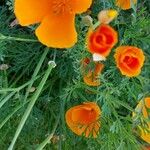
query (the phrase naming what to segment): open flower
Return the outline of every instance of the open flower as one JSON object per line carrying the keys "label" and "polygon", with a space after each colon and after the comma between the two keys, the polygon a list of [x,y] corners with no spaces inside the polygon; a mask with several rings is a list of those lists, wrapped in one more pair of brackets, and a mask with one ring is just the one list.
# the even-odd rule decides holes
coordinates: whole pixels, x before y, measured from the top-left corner
{"label": "open flower", "polygon": [[104,10],[100,11],[98,15],[98,20],[101,22],[99,23],[105,24],[109,24],[112,20],[113,22],[114,18],[116,18],[118,14],[118,12],[117,11],[112,9],[113,10]]}
{"label": "open flower", "polygon": [[82,135],[86,137],[90,137],[91,136],[95,138],[96,138],[99,131],[100,125],[99,118],[101,114],[101,111],[99,107],[96,103],[92,102],[86,102],[81,105],[75,106],[71,108],[67,111],[65,116],[67,125],[68,125],[71,130],[78,135]]}
{"label": "open flower", "polygon": [[130,46],[121,46],[117,48],[116,51],[115,55],[114,55],[117,66],[120,70],[122,74],[127,76],[130,77],[138,76],[140,74],[141,70],[142,67],[144,63],[145,57],[142,50],[136,47]]}
{"label": "open flower", "polygon": [[132,4],[136,4],[137,2],[137,0],[116,0],[116,5],[122,9],[125,10],[130,9],[132,6]]}
{"label": "open flower", "polygon": [[90,6],[92,2],[92,0],[15,0],[15,13],[17,18],[22,26],[26,26],[37,23],[40,23],[39,27],[36,30],[36,34],[40,42],[49,47],[62,48],[67,48],[72,46],[76,43],[77,39],[77,34],[75,28],[74,21],[75,23],[75,15],[83,12],[87,10]]}
{"label": "open flower", "polygon": [[104,67],[105,66],[101,63],[97,62],[91,62],[89,58],[85,58],[82,63],[82,69],[83,75],[83,79],[86,84],[90,86],[98,86],[100,85],[100,81],[99,76],[101,72]]}
{"label": "open flower", "polygon": [[105,24],[100,25],[94,32],[93,30],[89,30],[88,36],[87,39],[87,46],[89,51],[93,54],[95,53],[101,55],[105,57],[108,56],[111,51],[111,50],[113,47],[118,41],[118,35],[116,31],[110,26]]}
{"label": "open flower", "polygon": [[[138,114],[140,110],[141,111],[144,118],[147,119],[149,118],[150,114],[149,109],[150,111],[150,97],[148,97],[143,100],[145,101],[142,100],[140,101],[135,110],[135,112],[138,112]],[[143,140],[150,144],[150,121],[148,121],[147,123],[148,127],[147,125],[147,130],[143,129],[140,125],[139,127],[140,131],[141,131],[140,136]],[[136,114],[137,113],[133,113],[133,118]]]}

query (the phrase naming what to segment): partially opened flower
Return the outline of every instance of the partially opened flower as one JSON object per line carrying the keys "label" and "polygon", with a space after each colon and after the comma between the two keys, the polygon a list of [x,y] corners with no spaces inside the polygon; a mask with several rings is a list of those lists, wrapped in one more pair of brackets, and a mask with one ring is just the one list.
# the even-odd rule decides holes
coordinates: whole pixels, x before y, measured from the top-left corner
{"label": "partially opened flower", "polygon": [[144,63],[145,58],[144,54],[142,50],[136,47],[130,46],[121,46],[117,48],[116,51],[115,55],[114,55],[117,66],[123,75],[125,75],[129,77],[134,77],[139,75],[141,71],[141,69]]}
{"label": "partially opened flower", "polygon": [[116,5],[122,9],[125,10],[129,9],[133,6],[132,5],[137,3],[137,0],[116,0]]}
{"label": "partially opened flower", "polygon": [[119,13],[115,10],[103,10],[101,11],[100,11],[98,15],[98,20],[101,22],[99,23],[105,24],[109,24],[112,20],[113,22],[114,18],[116,18],[118,14]]}
{"label": "partially opened flower", "polygon": [[[135,110],[135,112],[139,113],[137,112],[141,111],[142,112],[142,116],[146,119],[148,120],[150,117],[150,110],[149,112],[150,108],[150,97],[148,97],[143,100],[145,101],[142,100],[140,101]],[[140,132],[140,137],[145,141],[150,144],[150,121],[147,121],[147,125],[148,125],[146,128],[146,130],[144,129],[140,126],[139,127],[141,134]],[[137,113],[133,113],[133,116],[137,115],[135,114]]]}
{"label": "partially opened flower", "polygon": [[111,51],[111,50],[113,47],[118,41],[118,35],[116,31],[110,26],[105,24],[100,25],[95,31],[91,30],[93,29],[89,30],[87,38],[87,47],[90,53],[91,52],[93,54],[95,53],[101,55],[105,57],[107,57]]}
{"label": "partially opened flower", "polygon": [[99,76],[102,71],[102,70],[104,67],[105,66],[101,63],[97,62],[91,62],[89,58],[85,58],[82,63],[82,69],[83,79],[86,84],[90,86],[98,86],[100,85],[100,81]]}
{"label": "partially opened flower", "polygon": [[86,137],[91,137],[89,136],[96,138],[99,132],[100,125],[99,118],[101,114],[101,111],[99,107],[96,103],[92,102],[86,102],[81,105],[75,106],[71,108],[67,111],[65,116],[67,125],[68,125],[71,130],[78,135],[82,135]]}
{"label": "partially opened flower", "polygon": [[17,18],[22,26],[26,26],[37,23],[40,23],[39,27],[36,30],[36,34],[40,42],[49,47],[62,48],[67,48],[72,46],[76,43],[77,39],[77,34],[75,28],[75,15],[83,12],[87,10],[90,6],[92,2],[92,0],[15,0],[15,13]]}

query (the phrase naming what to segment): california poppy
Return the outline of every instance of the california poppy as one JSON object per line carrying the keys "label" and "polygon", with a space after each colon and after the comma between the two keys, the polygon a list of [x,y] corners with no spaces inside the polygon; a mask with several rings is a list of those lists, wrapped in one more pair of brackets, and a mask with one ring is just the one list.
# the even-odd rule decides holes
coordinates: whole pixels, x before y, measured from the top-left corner
{"label": "california poppy", "polygon": [[85,58],[82,63],[82,69],[83,79],[86,84],[90,86],[98,86],[100,85],[100,81],[99,78],[98,78],[101,72],[104,67],[105,66],[101,63],[97,62],[93,62],[93,64],[90,63],[92,63],[89,58]]}
{"label": "california poppy", "polygon": [[113,19],[117,17],[118,13],[117,11],[112,9],[113,10],[104,10],[100,11],[98,15],[98,20],[101,22],[99,23],[105,24],[109,24],[112,20],[113,22]]}
{"label": "california poppy", "polygon": [[115,55],[114,55],[117,66],[123,75],[125,75],[129,77],[139,76],[138,75],[140,74],[142,66],[143,66],[145,58],[144,54],[142,50],[136,47],[130,46],[121,46],[117,48],[116,51]]}
{"label": "california poppy", "polygon": [[78,105],[71,108],[67,111],[65,116],[67,125],[68,125],[71,130],[78,135],[82,135],[86,137],[90,137],[91,136],[95,138],[96,138],[99,131],[100,125],[99,118],[101,114],[101,111],[99,107],[96,103],[92,102],[87,102],[80,105]]}
{"label": "california poppy", "polygon": [[36,34],[40,42],[49,47],[62,48],[67,48],[72,46],[76,43],[77,39],[77,34],[75,28],[74,21],[75,23],[75,15],[83,12],[87,10],[90,6],[92,2],[92,0],[15,0],[15,13],[17,18],[22,26],[26,26],[37,23],[40,23],[39,27],[36,30]]}
{"label": "california poppy", "polygon": [[135,4],[137,3],[137,0],[116,0],[116,5],[122,9],[125,10],[130,9],[132,5],[132,3]]}
{"label": "california poppy", "polygon": [[117,43],[118,39],[118,35],[116,31],[110,26],[105,24],[101,24],[94,32],[92,29],[89,30],[87,38],[87,45],[89,52],[93,53],[92,54],[96,53],[101,55],[105,57],[108,56],[111,50],[116,43]]}
{"label": "california poppy", "polygon": [[[148,119],[150,115],[150,112],[148,111],[150,108],[150,97],[148,97],[143,100],[145,101],[142,100],[140,101],[135,110],[137,110],[134,112],[139,112],[137,111],[141,110],[142,114],[145,119]],[[147,124],[148,124],[147,131],[140,126],[139,125],[140,132],[141,130],[140,136],[143,140],[150,144],[150,121],[148,121]],[[137,113],[133,113],[133,116],[137,115],[135,114]]]}

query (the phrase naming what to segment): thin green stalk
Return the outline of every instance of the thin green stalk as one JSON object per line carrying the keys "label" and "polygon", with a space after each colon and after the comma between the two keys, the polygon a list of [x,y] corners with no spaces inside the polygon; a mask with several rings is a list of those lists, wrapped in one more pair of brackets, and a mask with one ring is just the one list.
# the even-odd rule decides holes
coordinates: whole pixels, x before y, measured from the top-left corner
{"label": "thin green stalk", "polygon": [[[45,58],[49,51],[49,48],[45,48],[45,50],[37,66],[36,67],[32,77],[31,80],[35,78],[37,75],[41,67],[43,62],[44,62]],[[30,90],[34,82],[33,80],[29,85],[26,92],[24,99],[25,102],[29,94],[29,90]]]}
{"label": "thin green stalk", "polygon": [[20,122],[17,129],[13,139],[8,149],[9,150],[13,150],[13,148],[20,133],[24,125],[30,114],[35,103],[40,95],[43,88],[48,78],[50,73],[51,73],[51,71],[55,66],[53,61],[52,63],[50,63],[48,68],[38,87],[37,90],[32,97],[30,102]]}
{"label": "thin green stalk", "polygon": [[7,88],[8,86],[8,85],[7,72],[8,71],[4,70],[4,86],[3,87]]}
{"label": "thin green stalk", "polygon": [[0,129],[4,126],[11,117],[20,109],[24,106],[25,106],[26,103],[27,104],[29,101],[30,100],[26,101],[25,104],[24,104],[22,104],[17,107],[13,110],[14,111],[10,113],[3,121],[0,125]]}
{"label": "thin green stalk", "polygon": [[[21,72],[21,74],[16,78],[16,76],[12,77],[12,79],[10,80],[10,83],[11,84],[10,87],[13,87],[22,77],[28,69],[32,65],[33,60],[30,61],[27,67]],[[14,81],[14,79],[16,80]],[[13,83],[12,82],[13,82]],[[12,84],[11,83],[12,83]]]}
{"label": "thin green stalk", "polygon": [[56,130],[59,123],[60,116],[60,114],[57,118],[56,122],[54,126],[51,134],[38,146],[36,150],[41,150],[49,143],[53,136]]}
{"label": "thin green stalk", "polygon": [[20,38],[16,37],[6,36],[0,33],[0,40],[9,41],[16,41],[29,42],[38,42],[38,40],[32,39],[28,39]]}
{"label": "thin green stalk", "polygon": [[101,24],[100,21],[98,21],[93,25],[92,29],[93,27],[93,31],[94,30]]}
{"label": "thin green stalk", "polygon": [[1,101],[0,102],[0,109],[10,98],[14,95],[15,95],[16,92],[12,92]]}
{"label": "thin green stalk", "polygon": [[[12,88],[4,89],[0,90],[0,93],[7,92],[11,92],[12,91],[17,92],[21,90],[30,84],[32,83],[30,82],[33,82],[39,78],[41,76],[38,76],[34,78],[29,81],[21,86],[16,88]],[[0,99],[0,101],[1,101],[1,100]]]}
{"label": "thin green stalk", "polygon": [[[2,72],[2,87],[4,88],[8,88],[8,81],[7,76],[7,72],[8,71],[4,70]],[[5,91],[3,94],[3,99],[5,97],[7,93]]]}

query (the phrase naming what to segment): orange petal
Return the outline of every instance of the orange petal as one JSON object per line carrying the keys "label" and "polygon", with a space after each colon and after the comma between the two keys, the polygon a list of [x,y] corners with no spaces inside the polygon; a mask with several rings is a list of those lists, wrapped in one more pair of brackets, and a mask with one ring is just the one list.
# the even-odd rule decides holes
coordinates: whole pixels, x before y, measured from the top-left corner
{"label": "orange petal", "polygon": [[92,53],[96,53],[101,55],[105,57],[107,57],[111,51],[111,50],[113,47],[118,41],[118,35],[116,31],[110,26],[105,24],[101,24],[95,31],[93,31],[90,29],[87,35],[87,46],[88,50]]}
{"label": "orange petal", "polygon": [[92,73],[88,74],[83,77],[84,82],[89,86],[99,86],[100,84],[100,80],[98,79],[93,79],[92,75],[93,77]]}
{"label": "orange petal", "polygon": [[[139,110],[137,111],[142,110],[142,114],[144,118],[148,118],[148,114],[147,110],[145,106],[146,104],[146,99],[148,98],[145,98],[145,105],[142,99],[141,101],[140,101],[136,107],[135,111],[136,110]],[[134,115],[135,117],[135,113],[133,113]]]}
{"label": "orange petal", "polygon": [[[143,130],[141,127],[141,138],[145,141],[150,144],[150,132],[149,134],[150,130],[149,128],[149,131]],[[149,127],[150,129],[150,125],[149,123]]]}
{"label": "orange petal", "polygon": [[[141,71],[141,69],[144,64],[145,58],[144,54],[142,50],[136,47],[132,46],[121,46],[117,48],[116,51],[115,55],[114,55],[117,66],[120,70],[122,74],[127,76],[130,77],[134,77],[139,75]],[[132,60],[131,62],[129,61]]]}
{"label": "orange petal", "polygon": [[146,107],[150,109],[150,97],[146,97],[148,98],[145,98],[145,103]]}
{"label": "orange petal", "polygon": [[[134,5],[137,1],[138,0],[116,0],[116,5],[124,10],[132,8],[131,7],[133,2]],[[132,2],[132,3],[131,4],[131,2]]]}
{"label": "orange petal", "polygon": [[[84,82],[88,85],[91,86],[99,86],[100,85],[100,81],[98,77],[99,76],[101,72],[104,67],[104,65],[100,63],[95,63],[95,67],[94,70],[88,70],[88,72],[85,71],[83,77]],[[84,69],[86,70],[86,66],[87,67],[86,65]]]}
{"label": "orange petal", "polygon": [[[85,137],[89,137],[91,134],[94,138],[97,135],[100,127],[100,125],[98,121],[99,117],[100,117],[101,111],[99,107],[96,103],[90,102],[86,102],[88,103],[84,103],[81,105],[75,106],[71,108],[67,111],[65,116],[67,124],[72,131],[78,135],[84,135]],[[94,133],[93,131],[94,129]]]}
{"label": "orange petal", "polygon": [[92,4],[92,0],[72,0],[72,6],[73,4],[72,9],[73,7],[74,12],[79,13],[85,12],[91,5]]}
{"label": "orange petal", "polygon": [[75,16],[74,14],[67,13],[65,14],[59,15],[52,13],[49,14],[49,15],[45,17],[40,25],[36,30],[36,34],[40,42],[49,47],[62,48],[68,48],[73,46],[77,41],[77,35],[74,24]]}
{"label": "orange petal", "polygon": [[32,24],[40,22],[43,18],[49,11],[51,9],[51,5],[49,1],[50,0],[15,0],[14,11],[16,16],[19,21],[19,22],[22,26],[26,26]]}

